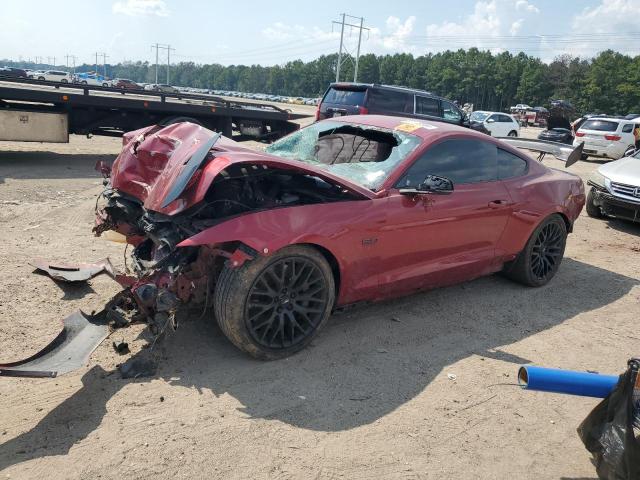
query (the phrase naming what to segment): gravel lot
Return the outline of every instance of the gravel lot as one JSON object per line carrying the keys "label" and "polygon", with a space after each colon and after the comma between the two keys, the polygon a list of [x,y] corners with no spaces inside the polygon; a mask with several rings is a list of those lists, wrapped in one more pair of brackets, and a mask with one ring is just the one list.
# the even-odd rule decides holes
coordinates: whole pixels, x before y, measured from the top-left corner
{"label": "gravel lot", "polygon": [[[336,315],[308,349],[287,360],[263,363],[248,358],[226,342],[209,312],[201,320],[199,311],[155,349],[161,363],[154,378],[123,380],[114,371],[123,360],[106,341],[95,351],[86,369],[55,379],[0,378],[0,470],[4,478],[87,478],[362,479],[592,479],[596,474],[575,431],[596,400],[523,391],[515,386],[517,366],[525,361],[552,367],[620,373],[631,355],[639,354],[640,274],[640,226],[613,220],[593,220],[583,213],[568,241],[566,256],[558,275],[549,285],[538,289],[526,288],[494,276]],[[120,149],[120,139],[72,137],[70,145],[0,143],[0,261],[4,269],[0,282],[0,355],[5,362],[27,356],[47,344],[60,328],[59,321],[75,309],[98,310],[118,287],[104,276],[77,287],[54,284],[49,278],[33,274],[28,262],[37,256],[62,261],[93,261],[109,255],[116,265],[123,266],[123,245],[92,237],[93,207],[102,182],[92,167],[97,159],[113,160]],[[110,340],[127,340],[135,356],[149,339],[140,325],[114,334]],[[587,160],[570,168],[585,179],[599,164]],[[534,137],[538,130],[529,127],[522,135]],[[561,168],[561,162],[545,160],[548,165]]]}

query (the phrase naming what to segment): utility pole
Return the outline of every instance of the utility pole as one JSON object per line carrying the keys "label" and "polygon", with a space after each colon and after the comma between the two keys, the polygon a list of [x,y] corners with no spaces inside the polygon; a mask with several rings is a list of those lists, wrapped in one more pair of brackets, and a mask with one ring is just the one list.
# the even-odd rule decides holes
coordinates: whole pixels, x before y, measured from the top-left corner
{"label": "utility pole", "polygon": [[169,71],[170,67],[170,52],[176,50],[167,44],[161,44],[157,43],[153,45],[152,44],[151,48],[156,50],[156,61],[155,82],[157,85],[158,81],[159,57],[159,50],[162,49],[167,50],[167,84],[169,84],[170,79],[170,75]]}
{"label": "utility pole", "polygon": [[97,51],[95,54],[95,69],[94,71],[97,75],[98,67],[98,57],[99,53]]}
{"label": "utility pole", "polygon": [[170,68],[170,54],[171,50],[172,50],[176,51],[169,45],[168,44],[166,48],[167,50],[167,85],[170,85],[170,72],[169,74]]}
{"label": "utility pole", "polygon": [[75,73],[75,68],[76,64],[75,64],[77,56],[68,54],[66,55],[65,56],[67,70],[69,67],[69,59],[72,59],[73,73],[74,75]]}
{"label": "utility pole", "polygon": [[102,53],[103,59],[103,74],[105,78],[107,77],[106,60],[109,56],[105,53],[104,52]]}
{"label": "utility pole", "polygon": [[340,70],[342,61],[343,39],[344,33],[345,19],[345,15],[343,12],[342,16],[341,29],[340,43],[338,55],[338,59],[336,71],[336,82],[339,82]]}
{"label": "utility pole", "polygon": [[[343,62],[342,53],[344,52],[349,55],[349,60],[353,62],[353,58],[346,48],[344,43],[344,27],[348,26],[352,28],[357,28],[359,31],[358,43],[354,69],[354,83],[357,79],[362,33],[363,30],[369,31],[369,28],[363,26],[364,21],[364,17],[356,17],[342,13],[342,22],[334,21],[331,23],[341,25],[340,47],[339,48],[337,65],[336,70],[336,82],[339,82],[340,78],[340,72]],[[348,23],[345,23],[346,17],[360,20],[360,25],[356,25]]]}

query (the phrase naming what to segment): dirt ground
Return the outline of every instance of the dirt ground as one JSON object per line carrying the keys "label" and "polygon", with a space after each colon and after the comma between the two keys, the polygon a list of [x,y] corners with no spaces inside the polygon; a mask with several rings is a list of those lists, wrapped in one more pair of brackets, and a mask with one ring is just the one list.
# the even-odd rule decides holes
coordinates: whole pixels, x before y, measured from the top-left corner
{"label": "dirt ground", "polygon": [[[96,349],[85,369],[54,379],[0,378],[0,477],[20,479],[143,479],[178,478],[265,479],[591,479],[597,477],[575,430],[597,400],[524,391],[515,385],[518,365],[529,362],[552,367],[620,373],[629,357],[640,354],[640,226],[613,220],[593,220],[583,213],[568,241],[566,256],[557,277],[540,289],[527,288],[494,276],[336,315],[309,348],[287,360],[265,363],[252,360],[231,346],[216,326],[211,313],[196,314],[154,350],[160,361],[155,377],[123,381],[114,369],[127,358],[114,353],[110,340],[127,340],[135,356],[148,340],[141,326],[118,332]],[[0,337],[0,358],[6,362],[30,355],[48,343],[60,328],[60,320],[75,309],[98,310],[118,289],[107,277],[98,277],[83,286],[58,285],[46,277],[34,274],[27,262],[36,257],[62,261],[93,261],[109,255],[116,266],[123,266],[123,245],[92,237],[93,207],[102,182],[92,167],[97,159],[114,159],[120,148],[119,139],[72,137],[69,145],[0,143]],[[599,163],[587,161],[570,168],[585,178]],[[522,133],[530,137],[538,132],[530,128]],[[548,165],[560,167],[562,163],[546,159]]]}

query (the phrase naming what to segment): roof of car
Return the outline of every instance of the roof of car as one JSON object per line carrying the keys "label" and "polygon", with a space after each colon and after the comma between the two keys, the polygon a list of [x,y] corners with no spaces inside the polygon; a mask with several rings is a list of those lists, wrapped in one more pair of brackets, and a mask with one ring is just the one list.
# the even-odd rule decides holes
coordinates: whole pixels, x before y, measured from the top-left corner
{"label": "roof of car", "polygon": [[400,91],[408,93],[420,93],[444,99],[446,99],[426,90],[418,89],[402,86],[388,85],[384,84],[349,82],[335,82],[330,84],[330,87],[341,87],[376,88],[380,88],[393,90]]}
{"label": "roof of car", "polygon": [[442,121],[434,121],[409,117],[390,116],[382,115],[354,115],[350,116],[333,117],[324,121],[337,121],[345,123],[350,123],[395,130],[415,135],[424,139],[449,133],[461,133],[470,136],[484,139],[488,138],[485,134],[463,127],[455,125]]}

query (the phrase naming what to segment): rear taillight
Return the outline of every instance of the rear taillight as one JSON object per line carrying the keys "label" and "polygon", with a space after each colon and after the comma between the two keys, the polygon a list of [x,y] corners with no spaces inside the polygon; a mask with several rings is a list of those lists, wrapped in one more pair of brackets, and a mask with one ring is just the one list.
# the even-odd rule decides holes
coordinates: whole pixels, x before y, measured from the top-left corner
{"label": "rear taillight", "polygon": [[617,141],[621,139],[621,136],[615,135],[611,135],[609,134],[604,136],[606,140],[615,141]]}
{"label": "rear taillight", "polygon": [[362,107],[359,107],[359,114],[364,115],[368,114],[369,113],[368,108],[364,107],[360,106]]}
{"label": "rear taillight", "polygon": [[581,132],[576,132],[575,135],[577,137],[581,137],[585,136],[585,133]]}
{"label": "rear taillight", "polygon": [[315,120],[318,121],[320,120],[320,108],[321,104],[319,103],[316,110],[315,116]]}

